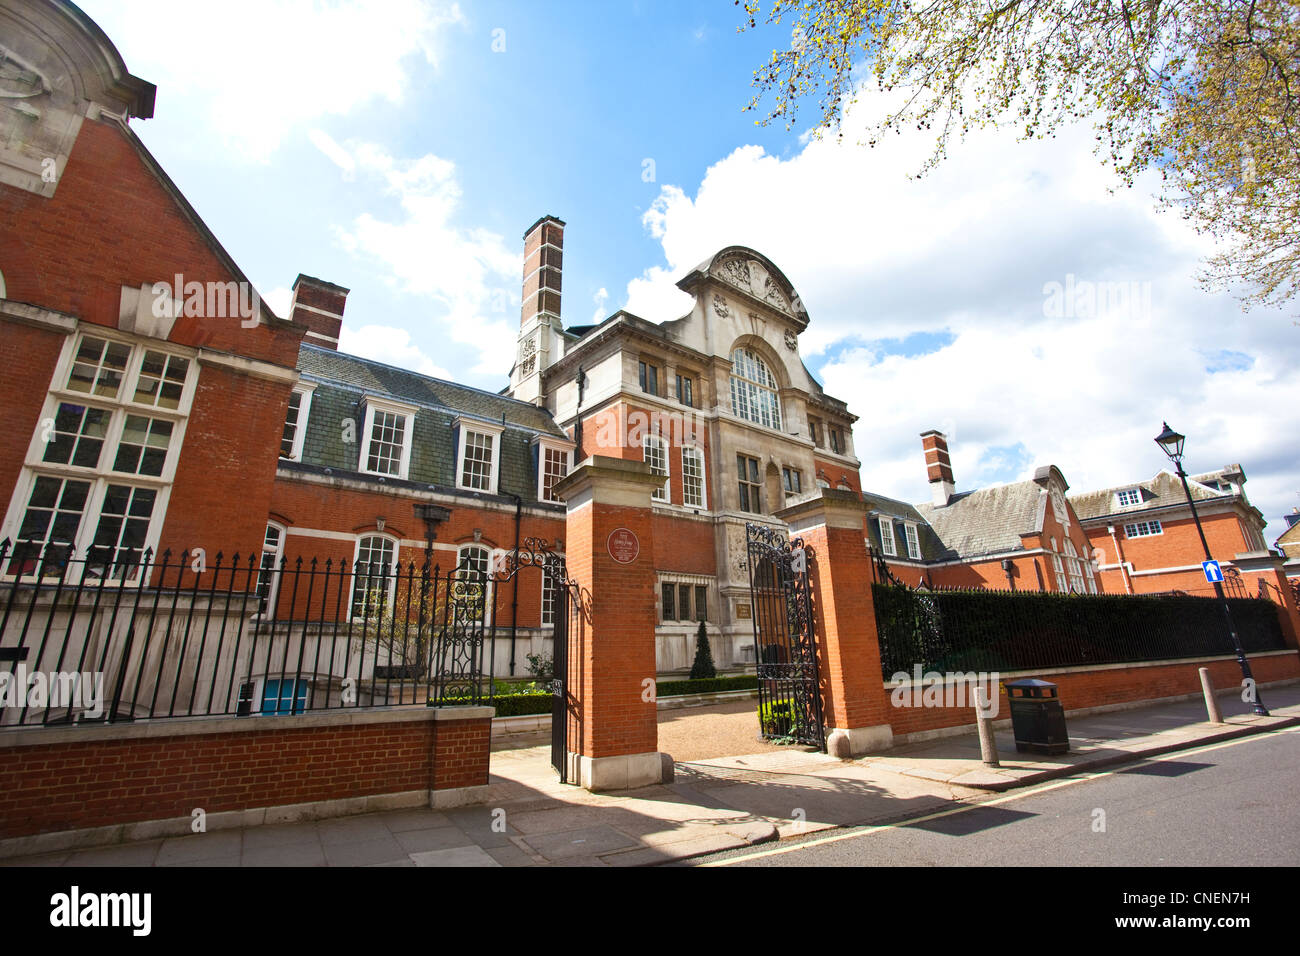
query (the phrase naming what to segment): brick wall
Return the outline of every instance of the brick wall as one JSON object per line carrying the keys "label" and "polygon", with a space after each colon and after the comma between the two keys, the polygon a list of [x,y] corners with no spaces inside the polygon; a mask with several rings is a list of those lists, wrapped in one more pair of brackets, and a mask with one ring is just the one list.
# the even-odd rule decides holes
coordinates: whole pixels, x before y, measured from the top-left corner
{"label": "brick wall", "polygon": [[[1209,667],[1215,688],[1240,687],[1240,670],[1235,658],[1223,658],[1208,662],[1198,661],[1143,665],[1131,664],[1092,670],[1073,670],[1061,673],[1040,672],[1020,674],[1013,678],[1003,673],[1001,680],[1035,676],[1057,684],[1059,696],[1066,711],[1200,693],[1199,667]],[[974,711],[970,704],[962,708],[893,706],[891,701],[889,720],[896,736],[945,728],[975,724]],[[1300,657],[1294,652],[1250,658],[1252,671],[1259,684],[1300,677]],[[1005,690],[999,688],[999,708],[997,719],[1009,718],[1010,711]]]}
{"label": "brick wall", "polygon": [[[189,816],[198,807],[207,814],[394,793],[487,785],[491,718],[435,721],[433,710],[424,709],[419,720],[351,724],[352,713],[296,718],[241,718],[236,728],[212,733],[179,733],[171,736],[106,736],[97,728],[82,730],[85,740],[65,739],[76,732],[41,729],[8,732],[5,739],[24,734],[23,745],[0,746],[0,839],[43,833]],[[38,735],[58,734],[58,743],[40,744]],[[219,720],[214,726],[233,727],[235,720]]]}

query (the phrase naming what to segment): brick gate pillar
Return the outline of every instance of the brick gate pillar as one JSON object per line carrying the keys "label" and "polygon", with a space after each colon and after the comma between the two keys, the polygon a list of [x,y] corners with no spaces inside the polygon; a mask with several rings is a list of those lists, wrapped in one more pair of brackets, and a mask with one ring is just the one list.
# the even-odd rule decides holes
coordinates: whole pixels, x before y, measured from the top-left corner
{"label": "brick gate pillar", "polygon": [[812,551],[808,567],[818,640],[820,675],[824,691],[827,749],[831,755],[846,758],[891,747],[893,739],[888,695],[883,681],[872,590],[872,574],[864,537],[867,506],[858,493],[822,488],[820,495],[799,501],[775,513],[789,525],[791,538],[800,537]]}
{"label": "brick gate pillar", "polygon": [[663,482],[642,462],[595,456],[588,459],[555,486],[567,506],[565,552],[568,574],[581,586],[584,608],[582,626],[569,629],[569,684],[568,777],[590,791],[611,791],[657,784],[671,778],[671,760],[657,751],[656,664],[656,577],[653,553],[651,492]]}

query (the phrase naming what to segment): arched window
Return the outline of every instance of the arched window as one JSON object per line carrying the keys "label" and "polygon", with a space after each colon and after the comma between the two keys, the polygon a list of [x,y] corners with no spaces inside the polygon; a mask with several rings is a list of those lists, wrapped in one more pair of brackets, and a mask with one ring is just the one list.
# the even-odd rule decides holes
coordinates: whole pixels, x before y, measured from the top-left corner
{"label": "arched window", "polygon": [[397,547],[394,539],[380,535],[368,535],[360,538],[353,568],[354,581],[351,611],[353,619],[360,620],[368,619],[373,620],[387,612],[395,596]]}
{"label": "arched window", "polygon": [[476,544],[462,546],[459,550],[452,597],[463,620],[490,623],[491,592],[490,563],[490,551],[485,547]]}
{"label": "arched window", "polygon": [[781,414],[776,380],[762,359],[750,349],[738,348],[732,354],[733,368],[730,380],[732,407],[736,415],[753,422],[774,429],[781,429]]}

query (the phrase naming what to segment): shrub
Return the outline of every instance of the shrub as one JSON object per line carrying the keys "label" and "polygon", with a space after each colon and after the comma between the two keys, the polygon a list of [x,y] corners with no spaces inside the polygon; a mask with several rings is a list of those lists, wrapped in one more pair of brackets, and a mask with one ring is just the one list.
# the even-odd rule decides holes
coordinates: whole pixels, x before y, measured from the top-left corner
{"label": "shrub", "polygon": [[757,675],[750,674],[725,677],[716,677],[712,679],[657,681],[656,697],[666,697],[683,695],[757,689]]}
{"label": "shrub", "polygon": [[697,646],[694,662],[689,676],[691,680],[716,679],[717,673],[713,658],[705,622],[700,620],[697,633]]}

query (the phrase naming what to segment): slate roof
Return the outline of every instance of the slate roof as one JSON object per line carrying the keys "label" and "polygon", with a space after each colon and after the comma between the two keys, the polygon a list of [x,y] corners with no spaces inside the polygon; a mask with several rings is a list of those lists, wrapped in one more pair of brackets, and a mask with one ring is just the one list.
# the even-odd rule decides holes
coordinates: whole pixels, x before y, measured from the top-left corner
{"label": "slate roof", "polygon": [[[899,500],[865,491],[862,496],[878,520],[892,520],[897,560],[908,560],[902,522],[914,522],[917,526],[918,543],[921,553],[921,560],[927,562],[949,559],[954,557],[915,506]],[[868,521],[868,532],[872,545],[877,551],[883,551],[877,521]]]}
{"label": "slate roof", "polygon": [[368,393],[442,411],[463,414],[483,420],[508,424],[557,437],[567,437],[544,408],[497,394],[446,381],[322,347],[303,344],[299,354],[297,369],[309,379],[319,379],[350,386]]}
{"label": "slate roof", "polygon": [[928,523],[947,550],[962,558],[1022,549],[1021,534],[1037,532],[1040,528],[1040,502],[1045,494],[1043,487],[1035,481],[1029,480],[956,494],[943,508],[928,503],[916,506],[917,513]]}
{"label": "slate roof", "polygon": [[[1165,469],[1150,479],[1067,496],[1069,501],[1081,521],[1141,512],[1149,509],[1186,504],[1186,499],[1180,478]],[[1234,492],[1224,492],[1201,483],[1241,473],[1239,466],[1230,466],[1218,471],[1189,476],[1189,487],[1194,501],[1245,497]],[[1119,506],[1116,497],[1118,491],[1133,488],[1141,489],[1142,501],[1135,505]]]}

